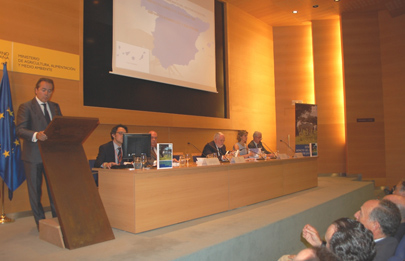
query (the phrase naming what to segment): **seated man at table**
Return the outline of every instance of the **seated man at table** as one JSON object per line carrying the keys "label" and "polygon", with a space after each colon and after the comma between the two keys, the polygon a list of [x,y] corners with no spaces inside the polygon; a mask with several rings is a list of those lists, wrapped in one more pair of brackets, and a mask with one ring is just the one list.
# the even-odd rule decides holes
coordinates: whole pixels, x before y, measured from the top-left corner
{"label": "seated man at table", "polygon": [[122,165],[123,161],[122,156],[123,156],[122,152],[123,134],[128,132],[128,128],[123,125],[117,125],[112,128],[110,135],[112,141],[107,143],[100,146],[98,155],[94,164],[94,167],[99,168],[99,167],[104,168],[110,168],[115,165]]}
{"label": "seated man at table", "polygon": [[149,134],[151,134],[151,160],[152,162],[156,160],[157,160],[157,141],[158,135],[156,131],[151,130],[150,132],[149,130]]}
{"label": "seated man at table", "polygon": [[[265,148],[264,147],[261,141],[262,139],[262,133],[258,131],[255,131],[253,134],[253,140],[248,144],[248,148],[252,149],[259,148],[262,150],[260,151],[266,154],[270,154],[269,157],[275,156]],[[255,152],[257,153],[256,150]]]}
{"label": "seated man at table", "polygon": [[209,155],[215,154],[218,158],[219,160],[223,160],[225,158],[222,156],[226,155],[226,148],[224,144],[225,140],[225,136],[223,133],[219,132],[214,135],[214,140],[206,144],[204,148],[202,153],[202,157],[206,157]]}

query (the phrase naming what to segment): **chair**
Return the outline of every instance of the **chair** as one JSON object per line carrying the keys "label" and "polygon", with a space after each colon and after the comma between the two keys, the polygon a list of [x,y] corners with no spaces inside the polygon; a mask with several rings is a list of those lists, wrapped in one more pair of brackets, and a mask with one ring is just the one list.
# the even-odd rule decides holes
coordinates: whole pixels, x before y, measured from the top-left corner
{"label": "chair", "polygon": [[390,261],[401,261],[405,260],[405,236],[403,236],[403,237],[399,243],[396,249],[395,255],[387,260]]}
{"label": "chair", "polygon": [[173,159],[179,160],[179,157],[182,155],[184,155],[183,152],[174,152],[173,155]]}
{"label": "chair", "polygon": [[93,170],[95,161],[95,159],[90,159],[89,162],[89,166],[91,171],[93,175],[93,177],[95,181],[97,188],[98,186],[98,171]]}
{"label": "chair", "polygon": [[196,162],[197,161],[197,157],[201,157],[201,153],[192,153],[192,158],[193,162]]}

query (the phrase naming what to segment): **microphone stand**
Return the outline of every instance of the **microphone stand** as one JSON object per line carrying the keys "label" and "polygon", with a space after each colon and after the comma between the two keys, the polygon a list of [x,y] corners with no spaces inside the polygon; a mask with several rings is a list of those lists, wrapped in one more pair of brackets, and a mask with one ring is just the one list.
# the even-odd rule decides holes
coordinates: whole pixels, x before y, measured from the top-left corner
{"label": "microphone stand", "polygon": [[285,143],[283,144],[287,144],[286,145],[295,155],[295,150],[292,148],[291,148],[289,144],[284,141],[280,139],[280,142]]}
{"label": "microphone stand", "polygon": [[199,149],[193,144],[189,142],[186,144],[191,145],[195,148],[195,149],[201,153],[203,152]]}
{"label": "microphone stand", "polygon": [[274,154],[275,158],[277,158],[277,156],[275,152],[266,144],[263,142],[262,141],[263,146],[264,144],[268,150],[273,154]]}

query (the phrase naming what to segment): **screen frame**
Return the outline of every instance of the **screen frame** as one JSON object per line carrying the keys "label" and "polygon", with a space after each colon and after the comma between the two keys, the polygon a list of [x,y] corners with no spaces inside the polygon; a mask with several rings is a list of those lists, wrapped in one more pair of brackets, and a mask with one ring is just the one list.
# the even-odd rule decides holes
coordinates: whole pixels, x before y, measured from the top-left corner
{"label": "screen frame", "polygon": [[83,105],[88,106],[166,113],[221,118],[229,119],[228,75],[227,63],[226,26],[226,3],[215,0],[216,68],[216,74],[217,94],[178,86],[111,74],[112,68],[112,0],[99,0],[96,5],[94,1],[84,1],[83,34]]}
{"label": "screen frame", "polygon": [[[124,133],[123,136],[122,151],[123,149],[123,159],[126,160],[133,160],[133,157],[140,157],[142,153],[146,153],[146,155],[149,159],[151,156],[151,134],[149,133]],[[138,140],[143,140],[143,142],[141,145],[141,149],[139,149],[138,144],[136,144],[137,139]],[[135,148],[130,147],[131,144],[135,144]],[[130,152],[131,156],[126,155]],[[144,144],[146,141],[146,145]],[[135,149],[135,151],[132,150]]]}

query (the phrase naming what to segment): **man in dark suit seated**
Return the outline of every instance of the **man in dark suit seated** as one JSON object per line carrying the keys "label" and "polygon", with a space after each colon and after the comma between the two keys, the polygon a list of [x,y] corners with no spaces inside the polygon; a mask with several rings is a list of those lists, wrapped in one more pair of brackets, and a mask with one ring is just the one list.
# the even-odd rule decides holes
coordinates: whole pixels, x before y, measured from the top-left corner
{"label": "man in dark suit seated", "polygon": [[100,146],[98,155],[94,164],[94,167],[99,168],[97,167],[106,168],[110,168],[115,165],[122,165],[123,161],[122,156],[123,156],[122,149],[123,138],[123,134],[128,132],[128,128],[125,126],[120,124],[113,127],[110,133],[112,141],[109,142]]}
{"label": "man in dark suit seated", "polygon": [[400,212],[401,216],[401,223],[395,235],[395,237],[399,243],[404,236],[405,234],[405,197],[400,196],[398,195],[394,195],[390,194],[385,196],[384,199],[386,199],[394,203],[398,208]]}
{"label": "man in dark suit seated", "polygon": [[157,143],[158,135],[156,131],[151,130],[150,132],[149,130],[149,134],[151,134],[151,161],[153,164],[153,161],[157,160]]}
{"label": "man in dark suit seated", "polygon": [[[42,187],[42,178],[45,171],[39,149],[38,142],[44,142],[48,139],[44,131],[54,116],[61,116],[62,114],[58,104],[50,101],[54,90],[54,83],[52,79],[44,78],[40,78],[35,87],[35,92],[36,96],[31,100],[20,105],[18,112],[16,134],[25,141],[23,143],[22,158],[24,165],[30,203],[32,211],[37,227],[39,227],[39,219],[45,219],[45,213],[41,203]],[[44,176],[50,201],[52,216],[56,218],[56,212],[48,185],[45,174]]]}
{"label": "man in dark suit seated", "polygon": [[377,253],[373,261],[385,261],[394,255],[398,242],[394,236],[401,222],[401,216],[398,207],[392,202],[386,199],[381,200],[371,200],[367,201],[362,205],[360,210],[355,213],[355,218],[373,233],[373,237],[376,244]]}
{"label": "man in dark suit seated", "polygon": [[254,149],[255,148],[260,148],[262,152],[264,152],[266,154],[271,154],[271,152],[267,151],[265,147],[264,149],[262,142],[261,143],[262,137],[262,133],[258,131],[255,131],[253,134],[253,140],[248,144],[248,148]]}
{"label": "man in dark suit seated", "polygon": [[202,153],[202,157],[208,157],[206,156],[215,154],[218,158],[219,160],[223,160],[226,158],[222,157],[226,154],[226,147],[224,144],[225,140],[225,136],[223,133],[219,132],[214,135],[214,140],[206,144],[204,148]]}

